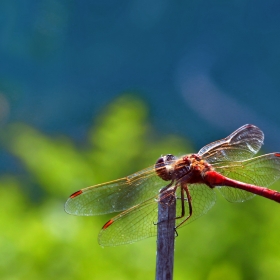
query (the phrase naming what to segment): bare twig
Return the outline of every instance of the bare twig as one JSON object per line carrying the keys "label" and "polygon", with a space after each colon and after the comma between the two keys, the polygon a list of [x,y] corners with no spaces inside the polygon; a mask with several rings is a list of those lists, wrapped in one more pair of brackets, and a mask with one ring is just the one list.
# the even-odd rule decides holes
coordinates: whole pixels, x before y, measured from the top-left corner
{"label": "bare twig", "polygon": [[173,279],[174,250],[174,241],[175,233],[174,226],[175,228],[176,206],[176,200],[174,195],[173,190],[167,190],[160,194],[160,201],[158,204],[158,213],[157,236],[157,252],[156,275],[156,280],[169,280]]}

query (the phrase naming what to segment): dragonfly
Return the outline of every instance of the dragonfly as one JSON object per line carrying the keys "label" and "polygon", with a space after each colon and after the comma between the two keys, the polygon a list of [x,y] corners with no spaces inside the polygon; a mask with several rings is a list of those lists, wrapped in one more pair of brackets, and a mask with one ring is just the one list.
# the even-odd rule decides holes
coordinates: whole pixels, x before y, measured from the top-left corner
{"label": "dragonfly", "polygon": [[[264,143],[264,134],[257,126],[246,124],[235,131],[226,138],[213,142],[201,148],[197,154],[189,154],[178,157],[168,154],[160,157],[154,165],[126,177],[116,180],[88,187],[74,192],[65,203],[65,211],[70,214],[84,216],[100,215],[115,212],[121,212],[106,223],[102,228],[98,237],[99,244],[103,246],[113,246],[131,243],[157,234],[158,206],[165,194],[180,201],[176,206],[175,230],[180,227],[189,223],[206,213],[216,202],[216,188],[229,202],[243,202],[258,195],[280,203],[280,192],[266,188],[280,178],[280,151],[254,157]],[[170,204],[175,200],[170,198]]]}

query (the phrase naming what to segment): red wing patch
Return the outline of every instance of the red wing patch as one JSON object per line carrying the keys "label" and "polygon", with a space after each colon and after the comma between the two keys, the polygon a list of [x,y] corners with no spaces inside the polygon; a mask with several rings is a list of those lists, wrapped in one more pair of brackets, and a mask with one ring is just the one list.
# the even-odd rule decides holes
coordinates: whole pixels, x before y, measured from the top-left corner
{"label": "red wing patch", "polygon": [[83,192],[84,191],[80,190],[75,192],[70,196],[70,198],[74,198],[79,195],[83,193]]}
{"label": "red wing patch", "polygon": [[104,229],[105,229],[109,227],[114,221],[115,220],[110,219],[112,220],[110,220],[101,228]]}

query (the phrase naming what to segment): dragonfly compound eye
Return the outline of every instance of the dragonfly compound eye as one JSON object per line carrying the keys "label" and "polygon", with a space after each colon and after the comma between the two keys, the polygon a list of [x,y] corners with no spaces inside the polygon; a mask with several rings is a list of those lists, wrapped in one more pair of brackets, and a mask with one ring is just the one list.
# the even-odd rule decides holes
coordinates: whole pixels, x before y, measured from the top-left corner
{"label": "dragonfly compound eye", "polygon": [[164,156],[161,156],[157,161],[155,165],[155,170],[158,176],[164,180],[167,181],[171,180],[172,178],[173,173],[174,169],[172,165],[172,162],[176,159],[174,155],[168,154]]}

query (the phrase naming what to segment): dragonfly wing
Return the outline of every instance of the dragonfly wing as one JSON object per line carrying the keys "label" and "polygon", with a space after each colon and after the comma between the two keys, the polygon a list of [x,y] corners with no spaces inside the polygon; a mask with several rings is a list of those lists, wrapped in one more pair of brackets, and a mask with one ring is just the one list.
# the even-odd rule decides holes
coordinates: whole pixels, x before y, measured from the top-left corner
{"label": "dragonfly wing", "polygon": [[209,163],[214,163],[234,161],[242,160],[250,158],[256,154],[262,146],[264,139],[264,135],[262,131],[257,127],[253,125],[248,124],[241,127],[225,138],[214,142],[207,145],[202,148],[198,153],[204,159]]}
{"label": "dragonfly wing", "polygon": [[[190,218],[186,219],[189,215],[189,205],[187,200],[185,197],[185,205],[184,205],[186,213],[185,216],[179,219],[176,219],[176,224],[177,226],[183,222],[184,222],[180,227],[185,225],[188,224],[201,216],[205,214],[212,208],[215,203],[216,199],[216,195],[215,190],[211,188],[204,184],[190,184],[189,186],[188,184],[188,189],[191,196],[192,208],[192,214]],[[178,189],[176,193],[177,198],[176,207],[176,215],[177,217],[181,216],[182,210],[181,212],[181,207],[180,194]],[[185,223],[184,220],[186,220],[187,221]]]}
{"label": "dragonfly wing", "polygon": [[[264,155],[246,160],[242,162],[233,162],[226,165],[217,167],[213,164],[217,172],[218,172],[225,176],[235,180],[255,185],[264,187],[268,187],[280,178],[280,153],[271,153]],[[246,191],[228,187],[219,187],[219,189],[223,195],[228,201],[233,202],[241,202],[250,199],[256,195]]]}
{"label": "dragonfly wing", "polygon": [[243,190],[227,187],[223,187],[217,187],[222,194],[224,198],[230,202],[243,202],[252,198],[256,195],[254,194]]}
{"label": "dragonfly wing", "polygon": [[99,234],[98,241],[101,246],[114,246],[132,243],[137,241],[143,239],[156,235],[157,231],[157,227],[156,225],[158,218],[158,207],[157,196],[153,197],[145,202],[138,205],[134,206],[127,210],[121,213],[112,219],[107,222],[103,227]]}
{"label": "dragonfly wing", "polygon": [[99,215],[114,212],[120,212],[144,201],[151,197],[157,195],[159,190],[168,183],[164,181],[159,177],[158,177],[154,170],[154,166],[148,168],[124,178],[86,188],[76,192],[69,197],[65,204],[65,211],[70,214],[86,216]]}
{"label": "dragonfly wing", "polygon": [[[101,231],[99,235],[99,244],[103,246],[116,246],[131,243],[153,236],[157,235],[157,228],[156,224],[158,221],[158,195],[121,213],[106,223]],[[215,203],[215,191],[204,184],[193,184],[188,187],[192,200],[193,214],[184,225],[196,219],[207,212]],[[181,216],[182,210],[180,196],[180,188],[178,188],[176,192],[176,216]],[[176,219],[176,225],[178,225],[188,217],[189,211],[188,201],[186,198],[184,201],[185,212],[186,210],[185,216],[179,219]],[[167,195],[171,195],[169,189],[166,191]]]}

